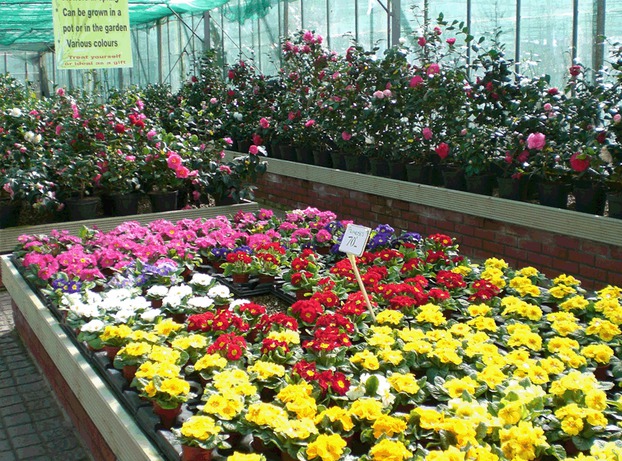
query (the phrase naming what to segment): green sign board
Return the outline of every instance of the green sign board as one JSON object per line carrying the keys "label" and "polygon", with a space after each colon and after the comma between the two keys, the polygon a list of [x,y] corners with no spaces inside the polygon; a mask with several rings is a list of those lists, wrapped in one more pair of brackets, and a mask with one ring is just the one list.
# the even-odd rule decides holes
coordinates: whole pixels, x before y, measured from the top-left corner
{"label": "green sign board", "polygon": [[58,68],[65,69],[132,67],[131,43],[129,23],[128,0],[52,0],[55,43],[55,50]]}

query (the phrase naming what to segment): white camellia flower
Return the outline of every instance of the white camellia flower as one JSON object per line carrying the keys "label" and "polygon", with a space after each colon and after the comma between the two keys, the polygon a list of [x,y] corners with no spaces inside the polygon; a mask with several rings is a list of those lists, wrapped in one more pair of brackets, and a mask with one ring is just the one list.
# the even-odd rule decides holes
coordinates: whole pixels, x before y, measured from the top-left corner
{"label": "white camellia flower", "polygon": [[34,132],[30,131],[28,131],[24,133],[24,139],[28,142],[32,142],[35,136]]}
{"label": "white camellia flower", "polygon": [[40,143],[42,139],[42,135],[40,134],[36,134],[34,137],[32,142],[36,144]]}
{"label": "white camellia flower", "polygon": [[106,325],[106,323],[99,319],[94,319],[90,321],[81,326],[81,331],[87,333],[94,333],[103,331]]}
{"label": "white camellia flower", "polygon": [[232,115],[235,120],[241,122],[243,120],[243,116],[242,114],[238,112],[234,112]]}
{"label": "white camellia flower", "polygon": [[20,117],[22,114],[22,112],[20,108],[13,108],[8,111],[8,113],[9,115],[15,117]]}

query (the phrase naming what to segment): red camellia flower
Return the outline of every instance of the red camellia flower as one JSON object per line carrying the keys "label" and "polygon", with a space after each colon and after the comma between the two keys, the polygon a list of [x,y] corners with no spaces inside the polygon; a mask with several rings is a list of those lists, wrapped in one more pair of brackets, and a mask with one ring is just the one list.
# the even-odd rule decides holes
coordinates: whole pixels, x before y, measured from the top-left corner
{"label": "red camellia flower", "polygon": [[449,155],[449,151],[450,149],[448,144],[444,142],[441,142],[435,149],[435,151],[439,156],[441,159],[445,159]]}
{"label": "red camellia flower", "polygon": [[412,77],[409,83],[409,86],[412,88],[418,87],[419,85],[423,84],[423,79],[421,76],[417,75],[416,75]]}
{"label": "red camellia flower", "polygon": [[577,65],[574,65],[569,68],[569,72],[571,76],[578,76],[581,72],[581,66]]}
{"label": "red camellia flower", "polygon": [[575,152],[570,159],[570,164],[572,169],[577,172],[582,172],[587,170],[590,166],[590,158],[587,154],[583,154],[579,152]]}

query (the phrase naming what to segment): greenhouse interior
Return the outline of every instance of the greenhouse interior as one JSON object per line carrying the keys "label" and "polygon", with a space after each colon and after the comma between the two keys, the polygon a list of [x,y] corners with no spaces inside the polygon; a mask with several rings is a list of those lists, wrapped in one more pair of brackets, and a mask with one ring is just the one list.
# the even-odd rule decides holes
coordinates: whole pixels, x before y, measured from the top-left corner
{"label": "greenhouse interior", "polygon": [[3,0],[0,4],[0,448],[1,461],[620,461],[622,457],[622,2],[618,0],[511,0]]}

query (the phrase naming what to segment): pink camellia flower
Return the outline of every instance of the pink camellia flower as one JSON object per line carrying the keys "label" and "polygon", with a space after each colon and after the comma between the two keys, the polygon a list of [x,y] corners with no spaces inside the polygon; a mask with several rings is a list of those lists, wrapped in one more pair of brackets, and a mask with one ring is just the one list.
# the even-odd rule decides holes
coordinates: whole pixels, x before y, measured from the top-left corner
{"label": "pink camellia flower", "polygon": [[61,97],[65,95],[65,91],[64,88],[59,88],[56,90],[56,94]]}
{"label": "pink camellia flower", "polygon": [[268,119],[264,117],[262,117],[259,122],[261,128],[262,128],[266,129],[270,127],[270,123]]}
{"label": "pink camellia flower", "polygon": [[441,159],[445,159],[449,155],[449,151],[450,149],[448,144],[444,142],[441,142],[435,149],[435,151],[439,156]]}
{"label": "pink camellia flower", "polygon": [[455,44],[456,40],[456,38],[452,37],[446,39],[446,43],[450,45],[451,46],[453,46]]}
{"label": "pink camellia flower", "polygon": [[233,144],[233,142],[232,138],[228,137],[224,137],[226,138],[223,138],[223,140],[226,144],[231,145]]}
{"label": "pink camellia flower", "polygon": [[14,192],[10,184],[9,183],[5,183],[3,186],[3,190],[8,193],[11,198],[13,197],[14,193]]}
{"label": "pink camellia flower", "polygon": [[532,133],[528,136],[527,141],[527,146],[529,149],[542,150],[546,142],[546,137],[543,133],[535,132],[537,133]]}
{"label": "pink camellia flower", "polygon": [[218,99],[214,97],[213,97],[211,98],[210,99],[210,104],[214,105],[218,103]]}
{"label": "pink camellia flower", "polygon": [[180,165],[175,171],[177,179],[178,178],[183,179],[188,178],[190,171],[188,168],[182,165]]}
{"label": "pink camellia flower", "polygon": [[416,87],[417,87],[423,83],[423,79],[421,76],[417,75],[416,75],[412,77],[409,83],[409,87],[413,88]]}
{"label": "pink camellia flower", "polygon": [[219,167],[219,171],[226,174],[231,174],[232,170],[231,169],[228,165],[220,165]]}
{"label": "pink camellia flower", "polygon": [[105,136],[102,132],[98,132],[95,134],[95,138],[99,141],[103,141],[105,140]]}
{"label": "pink camellia flower", "polygon": [[619,114],[615,114],[613,118],[614,123],[620,123],[621,119],[622,121],[622,116]]}
{"label": "pink camellia flower", "polygon": [[552,110],[552,105],[549,103],[545,103],[543,107],[545,111],[549,112],[550,111]]}
{"label": "pink camellia flower", "polygon": [[147,133],[147,137],[150,142],[156,135],[157,134],[155,130],[151,130]]}
{"label": "pink camellia flower", "polygon": [[130,162],[134,162],[136,159],[137,158],[133,155],[126,155],[125,158],[126,161]]}
{"label": "pink camellia flower", "polygon": [[417,42],[419,46],[423,47],[424,46],[426,45],[427,41],[425,38],[426,37],[421,36],[423,37],[419,37]]}
{"label": "pink camellia flower", "polygon": [[343,131],[341,136],[344,141],[348,141],[351,140],[352,136],[351,134],[345,131]]}
{"label": "pink camellia flower", "polygon": [[168,167],[174,170],[177,170],[182,164],[182,158],[176,152],[172,151],[169,151],[167,159],[167,163]]}
{"label": "pink camellia flower", "polygon": [[201,193],[199,191],[195,190],[193,191],[192,192],[192,196],[194,201],[199,201],[201,197]]}
{"label": "pink camellia flower", "polygon": [[304,41],[313,43],[314,41],[314,35],[312,31],[311,31],[308,30],[303,33],[303,39]]}
{"label": "pink camellia flower", "polygon": [[262,145],[263,144],[263,140],[261,136],[255,133],[252,136],[252,143],[258,146]]}
{"label": "pink camellia flower", "polygon": [[432,130],[428,127],[425,127],[422,131],[423,136],[425,140],[429,140],[432,138],[433,134]]}
{"label": "pink camellia flower", "polygon": [[232,69],[231,68],[228,72],[228,78],[231,80],[235,78],[235,71]]}
{"label": "pink camellia flower", "polygon": [[378,90],[373,93],[373,97],[377,99],[383,99],[384,97],[384,93],[382,91]]}
{"label": "pink camellia flower", "polygon": [[554,87],[550,88],[547,91],[549,95],[557,95],[559,92],[558,88]]}
{"label": "pink camellia flower", "polygon": [[119,134],[125,133],[126,129],[125,125],[121,123],[117,123],[114,127],[114,131]]}
{"label": "pink camellia flower", "polygon": [[306,121],[304,125],[306,127],[304,128],[309,128],[315,125],[315,123],[316,123],[314,119],[309,119],[311,120]]}
{"label": "pink camellia flower", "polygon": [[249,147],[249,154],[253,155],[257,155],[259,151],[258,146],[254,144]]}
{"label": "pink camellia flower", "polygon": [[439,26],[435,26],[434,29],[433,29],[436,35],[441,35],[442,33],[442,31],[440,27]]}
{"label": "pink camellia flower", "polygon": [[440,68],[439,64],[435,63],[433,63],[429,65],[426,71],[426,72],[428,76],[432,75],[437,74],[440,72]]}
{"label": "pink camellia flower", "polygon": [[301,52],[307,54],[311,52],[311,47],[308,45],[304,45],[302,48]]}
{"label": "pink camellia flower", "polygon": [[517,160],[521,163],[523,163],[527,161],[529,157],[529,151],[525,150],[521,152],[517,158]]}
{"label": "pink camellia flower", "polygon": [[577,172],[582,172],[586,170],[590,167],[590,157],[587,155],[579,152],[575,152],[570,159],[570,164],[572,169]]}
{"label": "pink camellia flower", "polygon": [[384,97],[389,98],[392,96],[392,93],[390,89],[386,89],[383,91]]}
{"label": "pink camellia flower", "polygon": [[510,164],[513,162],[513,156],[508,152],[506,152],[506,154],[504,158],[505,163]]}
{"label": "pink camellia flower", "polygon": [[57,134],[58,136],[61,132],[63,128],[62,125],[57,125],[55,129],[56,136]]}

